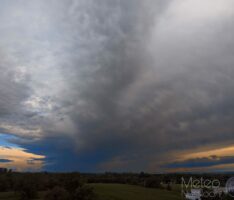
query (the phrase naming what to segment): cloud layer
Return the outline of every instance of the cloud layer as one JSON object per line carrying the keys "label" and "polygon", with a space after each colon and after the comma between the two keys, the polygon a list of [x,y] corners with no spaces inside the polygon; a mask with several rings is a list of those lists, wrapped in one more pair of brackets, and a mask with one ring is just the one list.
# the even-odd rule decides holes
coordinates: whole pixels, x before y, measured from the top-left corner
{"label": "cloud layer", "polygon": [[[97,171],[112,170],[127,171],[131,170],[164,171],[163,166],[177,161],[181,152],[198,151],[204,147],[209,149],[233,144],[233,140],[234,78],[233,57],[234,49],[233,0],[167,0],[147,1],[135,0],[103,0],[99,1],[91,0],[21,1],[1,1],[0,30],[2,37],[0,41],[1,52],[0,59],[0,132],[19,136],[13,141],[34,153],[46,156],[44,169],[53,170],[70,170]],[[200,163],[198,158],[196,164]]]}

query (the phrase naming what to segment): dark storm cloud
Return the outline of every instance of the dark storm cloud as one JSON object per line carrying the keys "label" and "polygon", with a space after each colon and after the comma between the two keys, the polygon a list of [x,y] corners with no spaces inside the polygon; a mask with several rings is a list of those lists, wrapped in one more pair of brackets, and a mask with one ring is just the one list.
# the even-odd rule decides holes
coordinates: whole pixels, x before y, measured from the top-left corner
{"label": "dark storm cloud", "polygon": [[[86,47],[81,48],[77,47],[85,56],[79,60],[72,59],[71,67],[64,70],[69,89],[65,95],[65,101],[70,107],[69,115],[77,127],[77,132],[74,137],[77,142],[78,152],[106,150],[110,155],[110,161],[124,154],[132,163],[137,163],[140,167],[142,160],[148,163],[175,149],[188,149],[202,145],[208,145],[219,142],[233,141],[232,135],[233,129],[232,121],[233,117],[233,96],[231,92],[234,86],[232,78],[234,74],[232,67],[234,61],[231,55],[234,50],[231,34],[233,27],[229,17],[218,16],[220,21],[213,20],[204,15],[204,22],[194,20],[186,22],[182,21],[177,15],[166,18],[174,8],[162,7],[157,11],[158,2],[134,3],[128,0],[127,4],[118,2],[118,4],[99,3],[98,5],[94,2],[88,6],[88,10],[93,10],[88,14],[88,20],[84,26],[92,36],[89,43],[84,35]],[[182,34],[181,29],[189,29]],[[155,8],[152,13],[150,8]],[[201,23],[200,27],[195,23]],[[136,165],[131,166],[136,169]],[[79,28],[83,28],[82,24]]]}
{"label": "dark storm cloud", "polygon": [[[144,1],[138,0],[104,0],[54,1],[45,1],[16,2],[4,5],[13,12],[3,14],[4,24],[3,35],[7,42],[1,45],[10,54],[17,58],[22,55],[17,61],[30,76],[26,83],[31,88],[29,96],[21,83],[6,91],[12,99],[9,104],[1,96],[0,103],[3,111],[13,113],[20,107],[18,102],[25,101],[19,114],[10,118],[11,125],[15,120],[17,126],[12,132],[20,132],[21,140],[17,142],[36,153],[43,152],[47,157],[48,164],[53,162],[56,167],[65,170],[72,168],[111,170],[160,170],[161,163],[174,159],[167,156],[175,150],[190,150],[195,147],[231,144],[233,140],[234,97],[233,93],[234,87],[233,54],[234,50],[233,33],[234,35],[232,1],[228,0],[223,1],[181,0],[148,0]],[[3,78],[2,82],[6,85],[8,78]],[[15,50],[5,48],[15,46],[18,44]],[[18,41],[25,36],[24,44]],[[211,3],[215,8],[210,10]],[[72,165],[75,156],[77,161]],[[32,144],[33,138],[38,140]],[[52,151],[50,146],[56,147]],[[14,34],[9,36],[9,32]]]}

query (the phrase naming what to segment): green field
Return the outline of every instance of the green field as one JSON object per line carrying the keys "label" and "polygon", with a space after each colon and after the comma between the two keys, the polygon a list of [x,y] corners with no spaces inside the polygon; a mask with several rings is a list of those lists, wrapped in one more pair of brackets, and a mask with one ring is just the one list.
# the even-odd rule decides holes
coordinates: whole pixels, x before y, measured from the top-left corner
{"label": "green field", "polygon": [[[89,184],[93,187],[98,199],[99,200],[181,200],[181,194],[178,188],[174,187],[172,191],[168,191],[164,189],[151,189],[138,186],[129,185],[117,184]],[[15,194],[11,192],[6,192],[8,193],[0,193],[0,200],[17,200],[17,197],[15,197]],[[39,194],[39,196],[44,196],[41,194]]]}
{"label": "green field", "polygon": [[137,186],[118,184],[90,184],[94,187],[95,192],[98,196],[98,200],[181,200],[181,194],[179,190],[178,189],[170,191],[165,190],[161,189],[151,189]]}

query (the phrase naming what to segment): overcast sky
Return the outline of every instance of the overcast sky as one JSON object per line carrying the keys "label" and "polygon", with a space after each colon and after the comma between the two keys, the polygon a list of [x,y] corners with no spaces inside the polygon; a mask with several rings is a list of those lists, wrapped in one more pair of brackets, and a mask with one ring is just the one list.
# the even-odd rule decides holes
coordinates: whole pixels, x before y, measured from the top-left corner
{"label": "overcast sky", "polygon": [[234,163],[234,14],[234,0],[79,0],[0,0],[0,166],[10,167],[16,170],[91,171],[147,171],[151,172],[174,171],[227,171],[233,169]]}

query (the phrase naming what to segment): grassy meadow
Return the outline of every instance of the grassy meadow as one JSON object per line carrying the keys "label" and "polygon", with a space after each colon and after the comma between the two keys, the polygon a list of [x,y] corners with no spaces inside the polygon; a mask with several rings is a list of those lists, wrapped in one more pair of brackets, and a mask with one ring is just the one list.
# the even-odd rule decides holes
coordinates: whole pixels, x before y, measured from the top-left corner
{"label": "grassy meadow", "polygon": [[[90,184],[94,189],[94,191],[97,196],[97,200],[182,200],[181,195],[179,189],[178,189],[174,187],[172,191],[168,191],[163,189],[153,189],[130,185],[122,184]],[[18,199],[13,192],[6,192],[4,193],[0,193],[0,199],[3,200],[16,200]],[[38,196],[37,200],[42,200],[43,198],[43,193],[39,193],[39,198]]]}
{"label": "grassy meadow", "polygon": [[154,189],[146,188],[138,186],[119,184],[92,184],[94,190],[98,197],[98,200],[182,200],[180,191],[176,188],[171,191],[169,191],[162,189]]}

